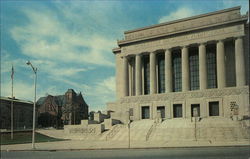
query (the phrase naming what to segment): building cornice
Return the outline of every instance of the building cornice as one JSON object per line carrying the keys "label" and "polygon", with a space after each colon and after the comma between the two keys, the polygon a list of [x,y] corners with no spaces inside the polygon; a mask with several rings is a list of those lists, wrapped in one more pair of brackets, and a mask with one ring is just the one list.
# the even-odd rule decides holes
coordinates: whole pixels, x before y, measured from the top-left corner
{"label": "building cornice", "polygon": [[140,38],[129,40],[120,40],[117,42],[120,47],[124,45],[130,44],[143,41],[166,37],[175,35],[176,34],[186,33],[189,32],[196,31],[209,28],[214,27],[225,25],[226,25],[239,22],[243,22],[243,23],[247,21],[249,19],[246,17],[241,17],[240,19],[229,21],[226,22],[213,24],[199,27],[196,27],[192,28],[179,31],[175,31],[175,32],[159,34],[155,35],[142,38]]}
{"label": "building cornice", "polygon": [[137,29],[124,32],[124,34],[125,38],[117,41],[119,47],[137,42],[141,42],[142,41],[155,39],[182,33],[198,31],[198,30],[225,25],[228,25],[241,22],[242,23],[246,23],[248,19],[248,15],[241,15],[240,12],[240,7],[238,6],[239,7],[235,7],[217,11],[190,17],[172,21],[164,23],[154,25]]}
{"label": "building cornice", "polygon": [[219,14],[232,11],[235,10],[240,10],[240,6],[236,6],[236,7],[225,9],[213,12],[202,14],[194,16],[189,17],[176,20],[170,21],[171,22],[166,22],[158,24],[153,25],[140,28],[127,31],[124,32],[124,34],[135,32],[148,29],[155,28],[160,26],[172,24],[186,21],[194,19],[196,19],[204,17],[213,15],[218,14]]}
{"label": "building cornice", "polygon": [[116,48],[112,49],[112,51],[114,54],[121,53],[121,48]]}

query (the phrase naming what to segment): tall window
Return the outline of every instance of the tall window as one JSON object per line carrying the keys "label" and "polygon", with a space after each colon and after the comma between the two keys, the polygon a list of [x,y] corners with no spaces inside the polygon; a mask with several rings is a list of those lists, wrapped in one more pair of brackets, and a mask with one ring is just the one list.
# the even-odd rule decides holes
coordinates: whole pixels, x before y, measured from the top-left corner
{"label": "tall window", "polygon": [[158,54],[157,58],[158,60],[158,92],[160,93],[164,93],[165,91],[165,59],[164,54]]}
{"label": "tall window", "polygon": [[226,85],[227,87],[231,87],[236,86],[236,76],[235,59],[235,45],[233,40],[229,40],[231,41],[227,41],[224,43],[225,51],[225,61],[226,77]]}
{"label": "tall window", "polygon": [[189,49],[189,63],[190,73],[189,71],[190,75],[190,89],[193,90],[198,90],[199,88],[199,66],[198,53],[198,49],[197,47],[193,48],[195,47]]}
{"label": "tall window", "polygon": [[144,94],[149,94],[150,92],[150,71],[149,60],[149,56],[147,55],[145,56],[144,57],[144,61],[143,59],[144,63]]}
{"label": "tall window", "polygon": [[181,51],[179,50],[174,50],[172,53],[172,58],[173,56],[172,60],[173,76],[173,92],[178,92],[182,90],[182,81],[181,77],[182,79],[181,63]]}
{"label": "tall window", "polygon": [[217,75],[216,66],[216,48],[215,44],[211,44],[213,45],[209,45],[206,47],[206,51],[207,65],[207,85],[208,83],[207,87],[210,88],[217,88],[217,77],[216,73]]}

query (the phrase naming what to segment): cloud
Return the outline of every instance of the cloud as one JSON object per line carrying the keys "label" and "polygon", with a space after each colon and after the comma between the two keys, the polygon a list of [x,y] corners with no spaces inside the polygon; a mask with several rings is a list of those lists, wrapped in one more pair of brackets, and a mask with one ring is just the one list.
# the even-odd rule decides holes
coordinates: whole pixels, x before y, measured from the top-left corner
{"label": "cloud", "polygon": [[161,17],[159,20],[159,23],[161,23],[174,20],[188,17],[192,16],[197,14],[198,12],[193,10],[193,9],[185,7],[180,7],[182,8],[179,8],[173,12],[172,11],[169,15]]}
{"label": "cloud", "polygon": [[99,109],[100,110],[101,106],[104,110],[105,109],[104,105],[100,106],[99,103],[101,103],[106,104],[107,102],[114,101],[115,99],[115,77],[113,76],[111,76],[101,81],[97,81],[95,84],[95,86],[90,89],[87,89],[86,93],[84,93],[88,96],[92,96],[92,97],[97,100],[92,100],[92,105],[96,106],[95,107],[91,107],[90,109],[95,111]]}
{"label": "cloud", "polygon": [[59,63],[49,60],[33,60],[33,63],[35,63],[37,68],[39,68],[39,70],[38,71],[43,73],[48,74],[51,76],[53,76],[54,79],[61,78],[65,78],[72,77],[76,75],[78,75],[78,73],[84,72],[93,69],[92,67],[75,66],[61,65]]}
{"label": "cloud", "polygon": [[[34,88],[33,83],[28,83],[27,81],[17,80],[19,79],[14,79],[13,86],[13,96],[18,99],[21,99],[33,101],[34,97]],[[11,80],[0,83],[2,84],[1,85],[1,96],[10,97],[11,97],[12,90],[11,89]],[[44,93],[50,91],[48,92],[56,93],[56,89],[53,89],[52,86],[48,88],[41,87],[38,83],[37,85],[37,101],[40,96],[44,96],[46,94]]]}
{"label": "cloud", "polygon": [[246,14],[247,11],[249,11],[249,1],[247,0],[236,0],[238,1],[234,0],[224,0],[222,1],[223,5],[224,8],[228,8],[232,7],[241,6],[241,14]]}
{"label": "cloud", "polygon": [[29,23],[25,25],[13,27],[10,31],[13,39],[21,46],[22,53],[31,57],[36,58],[47,60],[52,60],[61,62],[76,63],[81,63],[98,65],[111,66],[115,66],[111,58],[112,56],[111,51],[115,41],[106,38],[97,34],[94,34],[90,36],[83,34],[80,29],[77,33],[72,32],[70,25],[68,26],[59,19],[55,13],[49,11],[41,13],[38,11],[27,9],[23,11],[25,15],[29,19]]}

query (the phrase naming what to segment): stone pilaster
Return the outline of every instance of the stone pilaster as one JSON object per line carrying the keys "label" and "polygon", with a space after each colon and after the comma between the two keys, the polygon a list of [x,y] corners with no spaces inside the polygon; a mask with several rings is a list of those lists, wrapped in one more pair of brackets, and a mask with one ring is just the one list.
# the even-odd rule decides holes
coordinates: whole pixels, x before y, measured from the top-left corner
{"label": "stone pilaster", "polygon": [[236,86],[244,86],[246,84],[245,69],[244,52],[243,41],[243,37],[237,37],[235,41],[235,58],[236,74]]}
{"label": "stone pilaster", "polygon": [[135,63],[136,67],[135,65],[136,70],[135,75],[136,73],[136,80],[135,78],[136,82],[136,96],[141,95],[142,93],[142,82],[141,84],[142,80],[142,74],[141,59],[141,55],[137,54],[136,57],[136,65]]}
{"label": "stone pilaster", "polygon": [[122,96],[125,97],[123,96],[128,96],[129,90],[129,83],[128,83],[129,81],[128,72],[129,74],[128,69],[128,61],[127,57],[124,56],[123,59],[123,92]]}
{"label": "stone pilaster", "polygon": [[182,64],[182,91],[189,91],[190,89],[189,74],[189,65],[188,54],[188,50],[187,46],[183,46],[185,47],[182,47],[182,56],[181,54],[182,58],[181,62]]}
{"label": "stone pilaster", "polygon": [[219,40],[217,43],[216,47],[217,47],[216,57],[217,73],[217,80],[218,88],[224,88],[226,83],[225,76],[225,57],[224,42],[223,40]]}
{"label": "stone pilaster", "polygon": [[155,94],[156,92],[156,53],[152,52],[150,54],[150,94]]}
{"label": "stone pilaster", "polygon": [[172,92],[172,59],[171,50],[169,49],[168,48],[165,52],[165,91],[166,93],[171,92]]}
{"label": "stone pilaster", "polygon": [[204,43],[201,43],[199,46],[199,78],[200,90],[203,90],[207,88],[207,74],[206,59],[206,47]]}

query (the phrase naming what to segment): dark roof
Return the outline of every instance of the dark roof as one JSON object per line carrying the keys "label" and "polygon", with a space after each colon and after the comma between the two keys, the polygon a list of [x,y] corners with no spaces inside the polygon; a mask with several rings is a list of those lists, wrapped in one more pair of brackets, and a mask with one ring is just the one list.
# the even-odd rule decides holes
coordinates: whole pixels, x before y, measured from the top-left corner
{"label": "dark roof", "polygon": [[64,95],[53,96],[49,95],[48,96],[39,98],[39,99],[36,104],[38,105],[42,105],[49,96],[50,96],[54,99],[55,103],[59,106],[62,106],[66,104],[66,100]]}
{"label": "dark roof", "polygon": [[68,89],[67,92],[73,93],[72,92],[76,94],[74,90],[72,89]]}
{"label": "dark roof", "polygon": [[47,97],[42,97],[38,99],[36,103],[38,105],[42,105]]}
{"label": "dark roof", "polygon": [[[65,106],[66,104],[66,99],[65,95],[59,95],[55,96],[49,95],[45,97],[42,97],[38,99],[36,104],[39,106],[43,105],[46,100],[48,97],[52,97],[53,101],[59,106]],[[75,94],[76,96],[76,100],[79,101],[84,101],[82,102],[88,106],[85,101],[83,97],[81,92],[79,93],[74,93],[76,92],[72,89],[68,89],[67,93],[68,92],[71,92]]]}
{"label": "dark roof", "polygon": [[[16,102],[22,103],[33,104],[33,102],[31,101],[25,100],[14,98],[13,101]],[[10,101],[13,99],[10,97],[2,97],[1,95],[0,100]]]}
{"label": "dark roof", "polygon": [[54,99],[58,106],[62,106],[66,104],[66,100],[64,95],[57,95],[59,96],[54,96]]}

